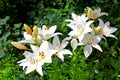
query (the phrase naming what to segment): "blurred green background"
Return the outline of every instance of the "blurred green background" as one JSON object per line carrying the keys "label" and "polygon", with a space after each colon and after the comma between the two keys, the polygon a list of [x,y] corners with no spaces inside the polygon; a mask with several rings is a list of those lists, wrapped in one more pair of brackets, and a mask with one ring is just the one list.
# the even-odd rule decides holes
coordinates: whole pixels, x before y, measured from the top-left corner
{"label": "blurred green background", "polygon": [[[120,35],[119,37],[120,31],[120,1],[118,0],[0,0],[0,80],[120,80]],[[86,7],[90,7],[94,9],[94,8],[99,7],[101,8],[102,12],[106,12],[110,15],[101,17],[104,21],[105,22],[110,20],[111,26],[118,28],[118,30],[113,34],[117,36],[118,40],[111,38],[107,38],[107,42],[103,40],[99,43],[103,50],[103,54],[98,51],[94,49],[91,56],[87,59],[84,56],[83,51],[83,47],[79,47],[74,53],[74,56],[72,57],[65,56],[65,62],[62,62],[58,59],[54,59],[53,57],[53,63],[51,64],[46,64],[43,69],[45,75],[42,77],[35,71],[34,71],[29,74],[25,75],[23,70],[22,69],[17,63],[18,60],[24,59],[24,56],[22,55],[24,51],[19,50],[14,47],[9,43],[12,41],[18,41],[22,39],[23,39],[23,32],[26,31],[22,28],[24,23],[28,24],[31,28],[35,25],[39,26],[40,27],[45,24],[45,25],[49,26],[56,25],[58,26],[57,31],[61,31],[64,35],[62,36],[63,38],[69,35],[65,34],[68,33],[70,29],[65,25],[68,24],[64,21],[67,19],[71,19],[71,13],[74,12],[77,14],[81,14],[86,11],[84,10]],[[72,48],[68,46],[69,50],[70,49]]]}

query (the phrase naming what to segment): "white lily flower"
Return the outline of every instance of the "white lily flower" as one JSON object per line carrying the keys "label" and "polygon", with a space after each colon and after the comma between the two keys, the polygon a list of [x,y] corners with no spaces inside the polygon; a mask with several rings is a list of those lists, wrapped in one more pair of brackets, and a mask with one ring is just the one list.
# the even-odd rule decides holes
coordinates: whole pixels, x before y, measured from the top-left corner
{"label": "white lily flower", "polygon": [[28,32],[24,32],[23,35],[25,39],[25,40],[18,41],[21,43],[31,43],[32,44],[41,43],[41,38],[38,34],[36,38],[35,39],[32,35],[28,34],[26,33]]}
{"label": "white lily flower", "polygon": [[72,52],[70,50],[64,49],[68,44],[68,41],[63,40],[61,44],[60,41],[58,37],[59,36],[55,36],[53,39],[53,49],[57,50],[57,53],[54,55],[57,55],[63,62],[64,60],[64,56],[62,55],[67,54],[72,55]]}
{"label": "white lily flower", "polygon": [[99,7],[93,10],[89,7],[87,7],[88,11],[87,16],[89,19],[95,19],[101,16],[106,15],[107,17],[108,14],[104,12],[101,12],[101,8],[99,8]]}
{"label": "white lily flower", "polygon": [[48,40],[48,39],[57,35],[61,35],[62,34],[58,32],[56,33],[55,33],[57,26],[56,25],[54,26],[50,26],[52,27],[48,28],[44,25],[43,24],[42,28],[43,29],[39,28],[38,34],[41,36],[42,40]]}
{"label": "white lily flower", "polygon": [[18,64],[19,62],[19,66],[23,66],[23,70],[25,70],[25,74],[27,74],[35,70],[42,76],[43,76],[42,69],[42,67],[43,63],[39,62],[39,56],[36,55],[36,54],[26,51],[24,53],[25,57],[26,58],[22,60],[17,62]]}
{"label": "white lily flower", "polygon": [[113,33],[118,29],[114,27],[112,27],[110,26],[110,22],[106,22],[105,25],[102,19],[97,19],[99,20],[99,24],[98,27],[95,28],[95,33],[99,35],[99,36],[103,36],[104,35],[106,37],[112,37],[117,39],[118,38],[111,33]]}
{"label": "white lily flower", "polygon": [[80,45],[85,45],[84,50],[84,54],[86,58],[89,57],[92,52],[92,47],[96,48],[97,49],[102,52],[102,50],[100,46],[98,44],[100,41],[102,39],[97,36],[93,36],[95,35],[92,33],[89,34],[88,32],[87,35],[86,33],[81,43],[77,44]]}
{"label": "white lily flower", "polygon": [[26,31],[26,32],[23,33],[25,40],[18,41],[21,43],[26,43],[37,44],[41,44],[42,41],[40,36],[38,34],[38,27],[36,26],[33,27],[33,32],[32,29],[30,27],[25,24],[24,23],[24,27]]}
{"label": "white lily flower", "polygon": [[43,64],[46,63],[52,63],[51,56],[56,53],[56,50],[51,50],[49,47],[49,43],[47,41],[43,41],[43,42],[40,47],[34,46],[35,45],[30,45],[32,49],[33,53],[26,51],[24,53],[25,57],[26,58],[22,60],[17,63],[20,63],[20,66],[23,66],[23,70],[27,69],[26,70],[25,74],[26,73],[27,74],[34,70],[35,70],[42,76],[43,76],[42,67]]}
{"label": "white lily flower", "polygon": [[[67,19],[66,21],[71,22],[67,26],[69,26],[73,30],[69,32],[69,34],[68,34],[70,37],[77,38],[79,37],[80,39],[79,40],[81,41],[83,38],[84,37],[84,34],[88,33],[88,32],[91,32],[93,30],[90,28],[90,24],[93,23],[95,21],[89,20],[89,21],[87,21],[88,19],[85,14],[82,14],[81,16],[79,16],[74,13],[72,13],[72,18],[73,18],[73,20],[70,19]],[[80,39],[81,39],[81,40]]]}

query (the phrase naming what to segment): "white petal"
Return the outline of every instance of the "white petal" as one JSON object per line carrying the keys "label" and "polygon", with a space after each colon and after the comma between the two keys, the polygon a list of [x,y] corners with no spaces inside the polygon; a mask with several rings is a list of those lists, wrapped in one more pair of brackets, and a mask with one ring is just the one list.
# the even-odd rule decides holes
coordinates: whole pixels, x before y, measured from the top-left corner
{"label": "white petal", "polygon": [[[83,34],[79,36],[78,39],[81,44],[82,40],[84,44],[85,41],[87,41],[89,40],[84,38],[89,38],[85,36],[87,34]],[[84,42],[83,40],[84,39]]]}
{"label": "white petal", "polygon": [[88,19],[88,17],[86,17],[86,14],[82,14],[81,17],[82,21],[85,23]]}
{"label": "white petal", "polygon": [[71,46],[74,51],[77,47],[77,43],[78,45],[77,39],[72,39],[71,42]]}
{"label": "white petal", "polygon": [[46,31],[47,28],[46,25],[43,25],[42,27],[42,31],[43,33],[41,34],[47,34]]}
{"label": "white petal", "polygon": [[25,40],[31,40],[32,38],[33,37],[29,34],[26,33],[28,32],[25,32],[23,33]]}
{"label": "white petal", "polygon": [[24,54],[25,58],[27,58],[31,56],[32,54],[32,53],[28,51],[24,51],[23,56]]}
{"label": "white petal", "polygon": [[108,16],[108,13],[104,12],[103,12],[99,15],[101,16],[105,15]]}
{"label": "white petal", "polygon": [[102,19],[98,18],[99,22],[99,26],[102,27],[103,27],[104,23]]}
{"label": "white petal", "polygon": [[30,45],[31,49],[32,49],[33,53],[35,53],[39,51],[39,47],[32,45]]}
{"label": "white petal", "polygon": [[65,21],[73,23],[74,21],[70,19],[66,19]]}
{"label": "white petal", "polygon": [[92,45],[92,46],[102,52],[102,51],[101,47],[97,44],[96,45]]}
{"label": "white petal", "polygon": [[84,34],[92,31],[91,27],[90,29],[90,24],[94,22],[95,21],[88,21],[85,26],[84,30],[83,34],[84,32]]}
{"label": "white petal", "polygon": [[[20,66],[24,66],[22,67],[31,66],[31,63],[29,62],[23,62],[18,65]],[[23,69],[24,69],[24,68],[23,67]]]}
{"label": "white petal", "polygon": [[76,20],[77,16],[75,13],[72,13],[72,16],[73,20]]}
{"label": "white petal", "polygon": [[74,30],[75,29],[77,29],[77,26],[74,24],[67,24],[67,26]]}
{"label": "white petal", "polygon": [[49,28],[49,32],[47,33],[52,34],[56,31],[57,26],[55,25],[56,26],[52,26]]}
{"label": "white petal", "polygon": [[70,37],[66,37],[61,41],[66,42],[64,41],[68,41],[72,38]]}
{"label": "white petal", "polygon": [[117,39],[119,39],[117,37],[111,34],[106,35],[108,34],[104,35],[107,37],[111,37]]}
{"label": "white petal", "polygon": [[108,21],[103,25],[105,26],[109,26],[110,24],[110,22]]}
{"label": "white petal", "polygon": [[60,41],[58,37],[59,36],[55,36],[53,39],[53,43],[54,47],[58,47],[56,46],[60,45]]}
{"label": "white petal", "polygon": [[77,35],[75,36],[80,35],[79,31],[77,30],[73,30],[71,31],[70,31],[68,35],[70,36],[74,36]]}
{"label": "white petal", "polygon": [[52,55],[56,53],[58,51],[54,50],[50,50],[46,55],[44,61],[46,63],[52,63],[52,58],[51,60]]}
{"label": "white petal", "polygon": [[59,50],[58,55],[61,54],[63,55],[66,54],[72,55],[72,52],[70,50],[64,49],[60,51]]}
{"label": "white petal", "polygon": [[60,50],[61,50],[65,48],[68,44],[69,42],[68,41],[64,41],[61,43]]}
{"label": "white petal", "polygon": [[18,63],[26,62],[28,60],[24,59],[17,62]]}
{"label": "white petal", "polygon": [[63,61],[64,61],[64,57],[63,54],[59,54],[58,57]]}
{"label": "white petal", "polygon": [[36,66],[36,71],[42,76],[43,76],[42,67],[42,65],[38,63],[37,68]]}
{"label": "white petal", "polygon": [[36,69],[36,65],[30,65],[32,66],[28,66],[26,69],[25,75],[26,74],[27,74],[31,72]]}
{"label": "white petal", "polygon": [[88,58],[92,52],[92,47],[87,45],[87,46],[84,47],[84,54],[86,58]]}
{"label": "white petal", "polygon": [[46,36],[46,38],[47,40],[54,36],[61,35],[63,34],[58,32],[53,34],[48,34],[48,36]]}
{"label": "white petal", "polygon": [[110,33],[114,33],[117,29],[118,28],[111,27],[110,29]]}
{"label": "white petal", "polygon": [[100,42],[102,38],[102,36],[94,36],[93,40],[93,44],[96,44]]}
{"label": "white petal", "polygon": [[22,40],[18,42],[23,43],[29,43],[34,44],[36,42],[33,40]]}
{"label": "white petal", "polygon": [[47,41],[43,41],[43,43],[41,45],[39,50],[45,52],[46,54],[49,50],[49,45]]}

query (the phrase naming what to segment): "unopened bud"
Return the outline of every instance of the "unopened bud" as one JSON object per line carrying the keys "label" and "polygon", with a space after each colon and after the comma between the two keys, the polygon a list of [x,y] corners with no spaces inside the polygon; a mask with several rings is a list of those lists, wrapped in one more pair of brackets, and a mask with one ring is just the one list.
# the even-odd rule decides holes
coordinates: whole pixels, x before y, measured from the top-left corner
{"label": "unopened bud", "polygon": [[24,27],[27,33],[28,34],[32,35],[32,29],[26,24],[24,24]]}
{"label": "unopened bud", "polygon": [[12,45],[19,49],[23,50],[27,50],[28,48],[21,43],[19,42],[11,42]]}
{"label": "unopened bud", "polygon": [[93,12],[91,8],[89,8],[87,13],[87,17],[90,19],[92,16]]}
{"label": "unopened bud", "polygon": [[39,27],[35,26],[33,28],[33,37],[36,38],[37,38],[38,32],[38,28]]}

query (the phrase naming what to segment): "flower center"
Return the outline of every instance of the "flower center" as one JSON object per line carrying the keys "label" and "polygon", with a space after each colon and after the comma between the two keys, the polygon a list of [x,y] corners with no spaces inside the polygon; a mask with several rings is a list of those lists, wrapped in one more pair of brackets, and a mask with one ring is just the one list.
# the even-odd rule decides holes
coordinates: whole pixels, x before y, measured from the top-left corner
{"label": "flower center", "polygon": [[40,53],[39,51],[39,57],[41,61],[45,56],[43,51],[41,51]]}
{"label": "flower center", "polygon": [[99,26],[95,28],[94,28],[96,36],[97,35],[102,34],[102,28],[103,27]]}
{"label": "flower center", "polygon": [[89,45],[91,45],[93,42],[93,38],[90,38],[87,43]]}
{"label": "flower center", "polygon": [[36,59],[35,59],[31,58],[30,61],[31,64],[35,64],[39,61]]}
{"label": "flower center", "polygon": [[81,25],[77,27],[79,29],[79,33],[82,34],[83,33],[83,29]]}

